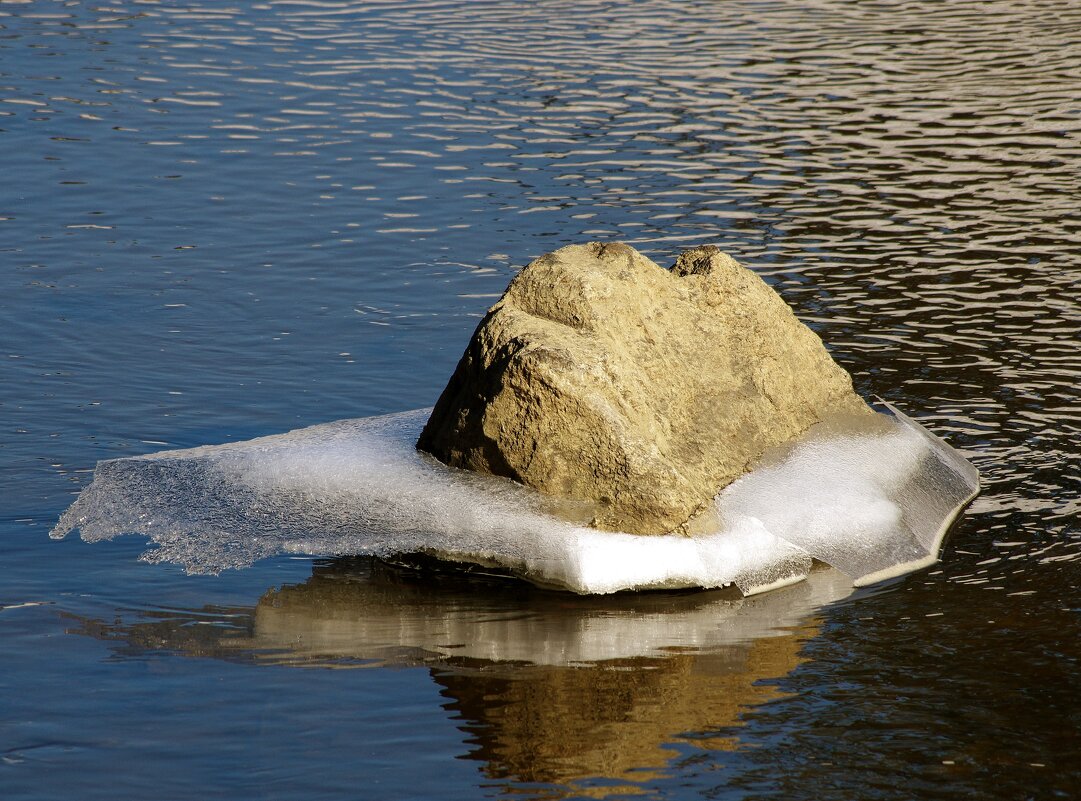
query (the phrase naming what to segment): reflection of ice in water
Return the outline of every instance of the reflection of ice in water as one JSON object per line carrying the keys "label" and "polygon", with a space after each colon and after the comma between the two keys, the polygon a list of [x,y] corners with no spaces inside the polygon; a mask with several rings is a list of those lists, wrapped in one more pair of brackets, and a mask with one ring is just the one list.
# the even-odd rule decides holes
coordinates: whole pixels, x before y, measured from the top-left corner
{"label": "reflection of ice in water", "polygon": [[148,558],[178,562],[195,573],[245,565],[276,553],[389,555],[416,552],[504,567],[537,581],[581,592],[612,592],[627,588],[737,586],[747,594],[802,579],[814,557],[834,565],[858,581],[916,568],[933,559],[946,525],[977,489],[976,471],[949,447],[903,416],[880,417],[876,425],[814,433],[786,455],[728,487],[717,499],[718,522],[691,536],[642,536],[598,531],[565,520],[575,509],[560,509],[558,518],[545,498],[512,482],[447,468],[412,447],[429,412],[420,411],[333,423],[241,443],[174,451],[99,463],[93,481],[56,525],[54,537],[78,528],[88,542],[131,532],[146,534],[158,546]]}
{"label": "reflection of ice in water", "polygon": [[565,667],[608,664],[622,660],[668,658],[678,654],[717,654],[742,649],[755,640],[790,637],[793,630],[805,625],[813,613],[856,592],[847,576],[823,565],[816,566],[802,582],[749,598],[728,590],[589,596],[547,591],[469,571],[446,570],[445,563],[413,557],[396,564],[362,557],[317,562],[307,582],[267,589],[254,608],[205,606],[194,610],[156,608],[129,621],[131,610],[118,611],[112,622],[70,615],[86,623],[83,633],[145,647],[260,663],[370,667],[396,665],[489,665]]}
{"label": "reflection of ice in water", "polygon": [[377,660],[377,664],[408,664],[448,659],[551,666],[585,664],[643,657],[662,657],[688,650],[704,653],[766,637],[785,636],[815,610],[852,594],[851,581],[838,571],[822,568],[813,570],[806,580],[776,592],[744,599],[696,593],[658,598],[656,604],[623,598],[605,599],[603,606],[577,605],[537,596],[500,605],[499,597],[469,588],[452,597],[446,590],[413,591],[403,582],[358,581],[316,574],[307,584],[269,591],[256,608],[252,636],[236,643],[240,647],[256,649],[259,661],[284,662],[338,659]]}

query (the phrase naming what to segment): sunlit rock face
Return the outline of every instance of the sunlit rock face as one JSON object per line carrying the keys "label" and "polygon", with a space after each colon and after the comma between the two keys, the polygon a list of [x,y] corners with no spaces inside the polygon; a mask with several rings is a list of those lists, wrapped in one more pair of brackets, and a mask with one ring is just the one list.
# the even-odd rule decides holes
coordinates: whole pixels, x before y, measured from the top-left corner
{"label": "sunlit rock face", "polygon": [[833,362],[819,339],[760,278],[714,247],[699,248],[683,253],[670,271],[662,268],[627,245],[594,243],[564,247],[526,266],[479,326],[416,444],[448,465],[511,478],[551,496],[591,502],[593,527],[636,534],[663,534],[681,526],[772,447],[792,441],[816,422],[839,413],[872,415],[854,391],[848,374]]}

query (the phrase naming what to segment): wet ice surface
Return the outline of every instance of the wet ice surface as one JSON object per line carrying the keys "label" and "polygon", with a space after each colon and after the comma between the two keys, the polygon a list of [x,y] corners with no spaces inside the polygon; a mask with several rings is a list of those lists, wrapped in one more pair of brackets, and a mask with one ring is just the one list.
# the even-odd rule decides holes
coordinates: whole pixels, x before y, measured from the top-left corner
{"label": "wet ice surface", "polygon": [[925,567],[936,558],[943,534],[958,511],[978,490],[978,473],[961,455],[891,406],[893,414],[857,424],[841,421],[821,424],[795,446],[723,490],[716,499],[716,516],[693,535],[640,536],[592,529],[556,516],[543,496],[514,482],[449,468],[413,448],[429,409],[337,422],[247,441],[100,462],[93,480],[59,522],[52,535],[60,538],[77,527],[86,541],[109,539],[123,533],[145,533],[157,546],[145,555],[149,561],[173,561],[193,572],[217,572],[278,554],[391,556],[418,552],[505,569],[529,580],[586,594],[634,589],[737,586],[746,595],[805,579],[815,558],[839,569],[859,584]]}

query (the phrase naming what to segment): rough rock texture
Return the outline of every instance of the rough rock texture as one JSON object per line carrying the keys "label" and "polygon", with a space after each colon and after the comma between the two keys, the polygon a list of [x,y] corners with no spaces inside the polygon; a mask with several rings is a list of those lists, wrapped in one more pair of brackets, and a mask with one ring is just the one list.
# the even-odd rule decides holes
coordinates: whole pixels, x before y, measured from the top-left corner
{"label": "rough rock texture", "polygon": [[850,376],[832,361],[819,339],[759,277],[713,246],[684,252],[670,271],[662,268],[627,245],[594,243],[564,247],[525,267],[481,322],[416,445],[449,465],[509,477],[553,496],[595,503],[595,527],[644,534],[675,531],[771,447],[790,441],[829,412],[871,413],[852,389]]}

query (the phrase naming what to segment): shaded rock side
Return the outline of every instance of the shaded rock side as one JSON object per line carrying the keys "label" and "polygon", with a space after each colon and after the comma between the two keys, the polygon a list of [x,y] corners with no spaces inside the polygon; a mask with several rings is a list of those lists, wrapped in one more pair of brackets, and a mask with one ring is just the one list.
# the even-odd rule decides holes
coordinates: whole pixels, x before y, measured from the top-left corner
{"label": "shaded rock side", "polygon": [[759,277],[713,246],[685,251],[668,271],[623,243],[570,245],[537,259],[522,270],[479,325],[416,445],[448,465],[511,478],[555,497],[594,503],[594,527],[640,534],[661,534],[679,528],[770,448],[789,441],[830,413],[872,413],[853,390],[849,374],[831,360],[821,341]]}

